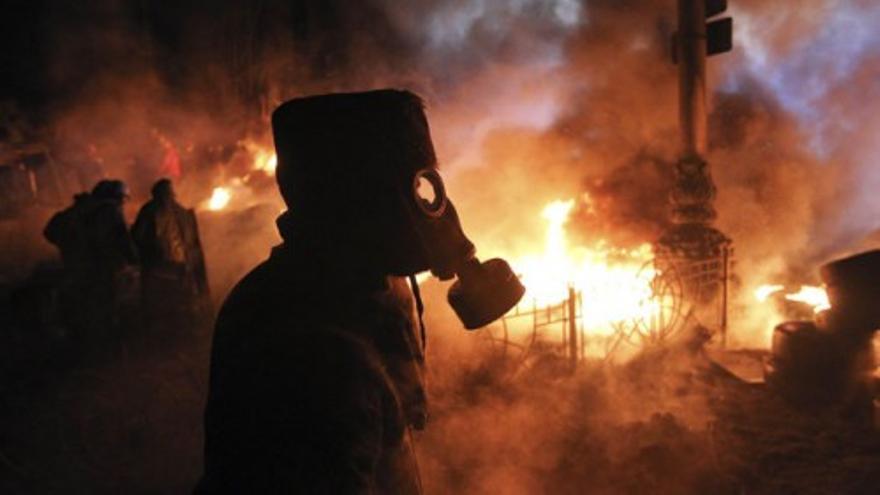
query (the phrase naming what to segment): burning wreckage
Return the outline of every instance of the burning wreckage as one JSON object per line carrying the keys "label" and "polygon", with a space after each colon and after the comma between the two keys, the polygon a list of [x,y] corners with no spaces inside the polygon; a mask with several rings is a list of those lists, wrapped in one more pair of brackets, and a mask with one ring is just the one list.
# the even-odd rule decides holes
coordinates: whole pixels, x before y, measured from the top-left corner
{"label": "burning wreckage", "polygon": [[[607,360],[653,346],[665,346],[692,339],[699,347],[712,342],[722,355],[727,345],[731,290],[738,290],[732,240],[711,225],[716,214],[712,204],[716,190],[706,160],[706,57],[731,50],[732,22],[729,17],[705,22],[726,10],[726,2],[679,1],[679,28],[673,39],[673,59],[679,68],[679,118],[681,134],[681,157],[675,168],[676,179],[671,196],[673,225],[653,245],[645,244],[636,249],[622,250],[602,244],[589,248],[570,246],[566,236],[566,225],[575,200],[561,200],[548,204],[541,214],[548,224],[543,254],[511,260],[528,290],[524,301],[501,319],[500,328],[487,329],[488,337],[506,353],[517,353],[519,366],[526,362],[530,354],[548,335],[573,370],[582,358]],[[729,375],[750,383],[764,383],[797,407],[857,411],[856,419],[863,424],[872,424],[879,390],[873,337],[878,324],[871,308],[880,274],[880,251],[873,251],[827,264],[821,270],[824,287],[805,285],[795,288],[769,283],[755,289],[753,304],[784,306],[781,313],[800,319],[780,324],[773,330],[770,354]],[[585,194],[581,200],[588,208],[591,198]]]}

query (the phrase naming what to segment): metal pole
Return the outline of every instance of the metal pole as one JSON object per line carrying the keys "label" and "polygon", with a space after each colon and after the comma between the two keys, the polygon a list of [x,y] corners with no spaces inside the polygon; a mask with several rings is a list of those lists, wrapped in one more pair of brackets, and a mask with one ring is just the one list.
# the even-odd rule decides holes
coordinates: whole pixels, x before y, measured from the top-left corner
{"label": "metal pole", "polygon": [[682,139],[682,158],[702,158],[707,150],[706,93],[706,39],[705,0],[678,0],[678,35],[679,99],[680,105],[679,114]]}
{"label": "metal pole", "polygon": [[570,363],[572,371],[576,370],[578,358],[578,342],[577,335],[576,312],[576,293],[573,286],[569,286],[568,291],[568,318],[569,334],[568,343]]}
{"label": "metal pole", "polygon": [[[578,326],[578,332],[580,336],[580,358],[585,360],[586,356],[586,335],[584,329],[585,323],[581,317],[581,323],[579,328]],[[579,311],[582,317],[583,316],[583,304],[582,295],[579,291],[577,294],[577,300],[576,311],[579,307]]]}
{"label": "metal pole", "polygon": [[729,286],[730,247],[726,245],[723,249],[723,275],[721,319],[721,332],[722,340],[721,345],[724,350],[727,346],[728,334],[728,308]]}

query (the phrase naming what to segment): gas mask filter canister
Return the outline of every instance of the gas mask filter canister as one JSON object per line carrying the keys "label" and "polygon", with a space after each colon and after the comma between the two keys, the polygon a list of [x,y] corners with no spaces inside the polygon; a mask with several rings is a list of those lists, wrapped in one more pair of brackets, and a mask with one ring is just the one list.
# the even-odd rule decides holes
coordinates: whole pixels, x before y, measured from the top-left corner
{"label": "gas mask filter canister", "polygon": [[472,330],[480,328],[503,316],[517,304],[525,293],[525,289],[506,261],[499,258],[491,259],[482,264],[475,258],[471,258],[458,272],[458,280],[454,282],[447,295],[448,301],[466,328]]}

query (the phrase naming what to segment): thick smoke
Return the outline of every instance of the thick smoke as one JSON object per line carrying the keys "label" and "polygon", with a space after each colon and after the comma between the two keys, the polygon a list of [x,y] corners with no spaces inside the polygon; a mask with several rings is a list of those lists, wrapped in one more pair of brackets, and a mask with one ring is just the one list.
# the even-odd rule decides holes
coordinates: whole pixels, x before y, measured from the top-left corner
{"label": "thick smoke", "polygon": [[[547,200],[590,193],[593,212],[579,211],[582,226],[573,235],[608,237],[621,243],[652,241],[666,224],[665,198],[676,153],[676,71],[668,56],[668,39],[674,28],[673,1],[470,1],[364,2],[257,2],[246,6],[231,0],[209,8],[185,2],[173,8],[108,0],[84,6],[56,5],[46,9],[48,75],[52,94],[62,95],[44,113],[63,160],[87,143],[97,146],[109,173],[131,180],[139,197],[158,173],[163,135],[181,151],[184,167],[197,168],[197,158],[185,154],[193,147],[232,143],[249,136],[266,141],[266,115],[277,102],[300,94],[390,86],[410,87],[427,97],[437,145],[454,195],[466,213],[465,220],[488,244],[539,234],[538,209]],[[869,3],[813,0],[785,10],[760,2],[733,2],[737,36],[735,52],[709,60],[714,88],[710,161],[719,187],[719,224],[734,237],[741,259],[764,259],[768,253],[728,206],[746,198],[768,230],[785,232],[791,241],[777,246],[781,264],[813,263],[849,247],[876,227],[871,204],[874,114],[869,103],[877,88],[871,46],[874,35],[867,21],[880,15]],[[203,201],[205,190],[193,186],[190,201]],[[495,208],[468,208],[479,203],[494,203]]]}
{"label": "thick smoke", "polygon": [[[280,101],[304,94],[394,86],[410,88],[425,96],[434,135],[450,193],[482,257],[520,255],[541,244],[541,206],[554,199],[579,198],[569,236],[585,244],[601,239],[629,247],[654,240],[667,224],[667,200],[678,144],[676,71],[668,56],[668,39],[674,29],[674,0],[535,0],[299,1],[214,2],[208,7],[183,2],[174,7],[106,0],[56,11],[46,21],[55,28],[48,72],[55,88],[67,97],[44,113],[63,158],[90,142],[99,149],[109,174],[131,181],[137,200],[158,176],[162,135],[179,149],[189,177],[180,185],[187,203],[204,201],[211,184],[235,176],[234,155],[206,161],[185,154],[188,149],[233,144],[248,137],[268,144],[268,112]],[[873,103],[878,91],[876,26],[880,9],[869,2],[818,0],[791,3],[733,0],[736,51],[710,60],[710,161],[718,190],[718,226],[735,241],[742,287],[773,281],[811,282],[817,263],[854,248],[877,227],[874,135],[880,124]],[[624,372],[591,369],[572,379],[560,379],[552,362],[544,363],[525,378],[497,363],[480,334],[464,334],[443,301],[444,287],[435,281],[426,283],[435,419],[421,446],[426,485],[439,493],[675,493],[719,491],[713,481],[721,468],[712,458],[706,399],[689,375],[691,358],[650,357],[642,370],[636,362]],[[270,182],[254,188],[256,207],[230,216],[201,215],[215,291],[221,294],[277,241],[271,221],[279,206]],[[733,330],[744,343],[760,342],[774,321],[742,311],[734,315]]]}

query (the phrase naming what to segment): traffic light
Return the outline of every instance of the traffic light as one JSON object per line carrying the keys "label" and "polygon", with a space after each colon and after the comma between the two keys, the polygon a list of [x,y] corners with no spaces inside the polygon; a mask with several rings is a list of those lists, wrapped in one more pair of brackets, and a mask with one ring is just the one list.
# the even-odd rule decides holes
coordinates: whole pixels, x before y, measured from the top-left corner
{"label": "traffic light", "polygon": [[[708,22],[706,27],[707,43],[707,55],[710,56],[731,51],[733,46],[732,40],[733,26],[733,21],[731,17],[725,17]],[[707,19],[717,16],[722,13],[727,9],[727,0],[706,0],[706,15]]]}
{"label": "traffic light", "polygon": [[705,0],[705,12],[706,18],[711,18],[716,16],[726,11],[727,7],[727,0]]}
{"label": "traffic light", "polygon": [[[724,17],[719,19],[711,20],[706,24],[706,55],[710,56],[731,51],[733,47],[732,39],[733,35],[733,21],[731,17]],[[711,19],[725,12],[727,8],[727,0],[703,0],[705,8],[705,15],[706,19]],[[672,35],[672,56],[674,64],[678,62],[678,46],[679,40],[678,31]]]}

